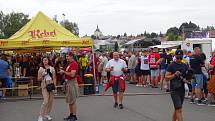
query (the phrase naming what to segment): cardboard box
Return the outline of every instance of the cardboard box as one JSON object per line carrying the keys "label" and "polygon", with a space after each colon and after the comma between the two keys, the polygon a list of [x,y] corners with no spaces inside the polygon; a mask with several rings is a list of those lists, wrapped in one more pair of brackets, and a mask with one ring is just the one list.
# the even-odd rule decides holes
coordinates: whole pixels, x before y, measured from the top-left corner
{"label": "cardboard box", "polygon": [[28,91],[27,87],[28,89],[28,84],[21,84],[23,85],[18,85],[18,88],[27,88],[25,89],[18,89],[18,96],[28,96]]}

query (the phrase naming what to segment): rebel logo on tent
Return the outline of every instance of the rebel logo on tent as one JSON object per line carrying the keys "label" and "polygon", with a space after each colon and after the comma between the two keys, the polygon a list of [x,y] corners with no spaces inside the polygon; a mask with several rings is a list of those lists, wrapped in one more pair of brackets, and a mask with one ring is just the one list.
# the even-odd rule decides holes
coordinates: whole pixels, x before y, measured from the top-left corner
{"label": "rebel logo on tent", "polygon": [[36,30],[29,31],[31,38],[35,39],[38,38],[51,38],[56,36],[56,32],[54,29],[53,31],[41,30],[38,29]]}
{"label": "rebel logo on tent", "polygon": [[9,43],[7,42],[9,41],[0,41],[0,46],[4,46]]}
{"label": "rebel logo on tent", "polygon": [[23,45],[27,45],[31,43],[30,40],[26,40],[28,41],[21,41],[22,46]]}
{"label": "rebel logo on tent", "polygon": [[82,44],[89,44],[90,43],[89,40],[84,40],[83,39]]}

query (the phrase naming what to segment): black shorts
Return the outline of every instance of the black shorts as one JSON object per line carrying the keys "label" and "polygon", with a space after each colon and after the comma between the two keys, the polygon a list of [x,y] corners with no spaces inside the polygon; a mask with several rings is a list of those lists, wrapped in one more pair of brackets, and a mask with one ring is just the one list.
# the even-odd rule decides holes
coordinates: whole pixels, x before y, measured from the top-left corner
{"label": "black shorts", "polygon": [[174,106],[175,110],[180,109],[181,109],[184,101],[185,93],[184,91],[173,91],[175,92],[171,92],[171,96]]}
{"label": "black shorts", "polygon": [[0,84],[1,82],[0,87],[6,87],[6,82],[5,78],[0,78]]}
{"label": "black shorts", "polygon": [[192,84],[188,83],[187,86],[188,84],[189,92],[192,92]]}
{"label": "black shorts", "polygon": [[139,69],[135,69],[135,73],[137,76],[141,76],[142,75],[142,71]]}
{"label": "black shorts", "polygon": [[142,75],[147,76],[145,75],[150,75],[150,70],[141,70],[142,74]]}
{"label": "black shorts", "polygon": [[[115,80],[113,86],[112,87],[113,93],[122,92],[124,91],[121,89],[121,88],[118,80]],[[125,82],[124,81],[124,83],[125,83]]]}

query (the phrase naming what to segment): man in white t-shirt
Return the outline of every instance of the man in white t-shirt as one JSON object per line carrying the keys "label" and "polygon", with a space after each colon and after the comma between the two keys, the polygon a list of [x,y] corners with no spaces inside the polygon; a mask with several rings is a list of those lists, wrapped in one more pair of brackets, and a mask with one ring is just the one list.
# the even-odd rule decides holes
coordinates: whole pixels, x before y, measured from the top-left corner
{"label": "man in white t-shirt", "polygon": [[141,57],[141,66],[140,67],[142,75],[141,80],[143,86],[145,87],[146,86],[147,78],[150,74],[150,73],[149,58],[147,50],[145,50],[144,49],[143,54]]}
{"label": "man in white t-shirt", "polygon": [[[114,52],[113,55],[113,59],[109,60],[106,66],[106,70],[108,73],[109,71],[111,76],[106,88],[105,90],[106,90],[111,86],[112,86],[113,94],[115,103],[114,106],[116,109],[118,106],[119,103],[119,108],[122,109],[123,109],[122,100],[123,102],[123,96],[125,89],[125,83],[123,77],[124,72],[127,71],[127,66],[125,61],[119,58],[119,54],[118,52]],[[118,91],[119,93],[119,97],[117,95]],[[119,102],[118,103],[118,98],[119,98]]]}

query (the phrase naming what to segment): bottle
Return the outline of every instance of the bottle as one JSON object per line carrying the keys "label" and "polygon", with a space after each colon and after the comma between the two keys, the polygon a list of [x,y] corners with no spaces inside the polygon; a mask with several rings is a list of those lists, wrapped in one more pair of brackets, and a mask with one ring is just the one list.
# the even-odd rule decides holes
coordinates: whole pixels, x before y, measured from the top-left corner
{"label": "bottle", "polygon": [[20,69],[21,68],[17,67],[17,77],[20,77]]}
{"label": "bottle", "polygon": [[18,77],[18,67],[16,67],[15,70],[15,77]]}
{"label": "bottle", "polygon": [[96,94],[99,94],[99,84],[97,84],[96,87]]}

